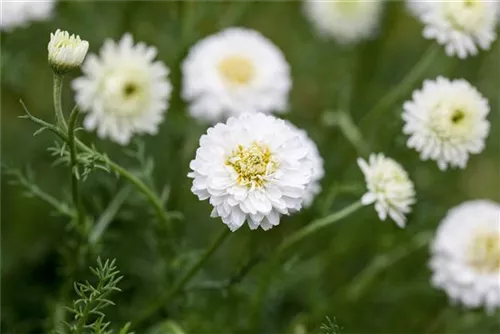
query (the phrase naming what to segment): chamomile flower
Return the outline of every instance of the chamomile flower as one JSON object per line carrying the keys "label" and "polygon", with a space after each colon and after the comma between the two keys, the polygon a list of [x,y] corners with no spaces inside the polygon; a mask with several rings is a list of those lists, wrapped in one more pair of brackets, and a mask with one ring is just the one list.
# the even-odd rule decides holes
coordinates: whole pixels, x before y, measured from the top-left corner
{"label": "chamomile flower", "polygon": [[418,17],[419,17],[425,13],[427,7],[427,3],[434,0],[427,1],[417,0],[406,0],[407,9],[413,16]]}
{"label": "chamomile flower", "polygon": [[400,227],[405,227],[406,221],[405,215],[411,211],[411,206],[415,201],[415,193],[414,186],[407,173],[402,166],[392,159],[384,156],[381,152],[377,154],[371,154],[368,161],[358,157],[358,165],[363,173],[365,178],[368,192],[364,194],[361,200],[362,204],[367,205],[375,203],[375,208],[381,220],[385,220],[389,216]]}
{"label": "chamomile flower", "polygon": [[62,31],[58,28],[55,33],[51,33],[51,37],[48,46],[48,58],[49,62],[56,72],[65,72],[74,68],[80,67],[88,51],[89,44],[86,40],[81,40],[79,36],[71,35],[66,31]]}
{"label": "chamomile flower", "polygon": [[312,163],[312,176],[311,181],[309,185],[306,189],[304,196],[304,202],[303,206],[306,208],[310,206],[313,202],[314,198],[321,192],[321,187],[320,182],[324,175],[325,174],[323,165],[324,163],[317,146],[315,142],[310,138],[305,130],[297,128],[292,123],[286,122],[292,129],[296,130],[298,134],[306,145],[308,149],[308,155],[309,159]]}
{"label": "chamomile flower", "polygon": [[444,171],[448,166],[465,168],[470,154],[478,154],[484,149],[486,136],[488,136],[490,125],[486,117],[490,109],[487,101],[476,89],[463,79],[451,81],[440,76],[436,80],[426,80],[422,89],[413,92],[413,100],[406,102],[403,106],[404,111],[402,116],[405,123],[403,133],[410,135],[407,143],[408,147],[416,149],[420,154],[422,160],[431,159],[437,161],[439,168]]}
{"label": "chamomile flower", "polygon": [[15,28],[26,26],[33,21],[43,21],[48,19],[51,17],[55,4],[55,0],[38,1],[38,2],[18,0],[8,0],[6,1],[2,1],[1,6],[1,11],[0,30],[10,31]]}
{"label": "chamomile flower", "polygon": [[500,205],[489,200],[473,200],[461,204],[450,210],[440,224],[435,237],[431,245],[431,254],[430,267],[433,273],[432,278],[432,284],[439,289],[444,290],[452,301],[460,303],[469,308],[485,307],[488,312],[500,308]]}
{"label": "chamomile flower", "polygon": [[440,44],[445,46],[446,54],[450,56],[457,56],[463,59],[470,55],[476,55],[479,49],[488,50],[496,37],[495,31],[498,18],[497,15],[498,5],[494,1],[476,0],[457,0],[453,1],[433,1],[425,3],[425,8],[419,16],[421,20],[425,25],[423,33],[424,37],[430,39],[434,39]]}
{"label": "chamomile flower", "polygon": [[207,133],[201,137],[195,159],[190,162],[191,172],[187,175],[193,179],[192,191],[201,200],[208,200],[213,207],[211,217],[221,217],[222,221],[233,231],[241,227],[246,221],[251,229],[261,228],[267,230],[279,224],[281,216],[300,210],[304,200],[306,190],[311,182],[313,171],[313,163],[310,159],[308,145],[301,136],[284,121],[261,113],[249,113],[229,118],[226,123],[219,123],[208,129]]}
{"label": "chamomile flower", "polygon": [[72,86],[76,93],[76,100],[80,108],[88,114],[83,122],[85,129],[90,130],[97,129],[98,136],[102,138],[108,138],[122,145],[127,144],[135,133],[140,134],[145,133],[153,135],[157,133],[160,124],[168,107],[168,102],[172,88],[168,78],[169,70],[162,62],[154,60],[157,54],[156,48],[141,43],[134,45],[131,34],[125,34],[118,43],[111,40],[106,41],[100,51],[99,56],[92,54],[87,57],[82,67],[84,76],[76,79],[72,82]]}
{"label": "chamomile flower", "polygon": [[291,87],[290,69],[281,51],[270,41],[258,32],[243,28],[230,28],[203,39],[191,48],[187,57],[182,64],[183,82],[182,97],[190,103],[189,112],[195,118],[213,123],[248,112],[277,113],[286,111],[289,91]]}
{"label": "chamomile flower", "polygon": [[305,13],[320,35],[332,38],[341,43],[355,43],[372,37],[377,33],[380,22],[383,6],[383,1],[375,0],[371,1],[359,0],[346,1],[338,0],[329,1],[305,0],[304,5]]}

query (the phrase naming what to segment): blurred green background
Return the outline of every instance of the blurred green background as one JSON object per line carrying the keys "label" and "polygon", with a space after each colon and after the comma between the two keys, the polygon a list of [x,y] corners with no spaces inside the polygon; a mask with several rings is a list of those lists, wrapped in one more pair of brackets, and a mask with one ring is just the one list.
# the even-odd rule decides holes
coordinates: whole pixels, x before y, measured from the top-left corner
{"label": "blurred green background", "polygon": [[[108,318],[116,327],[131,320],[161,292],[165,290],[223,227],[221,221],[209,218],[210,207],[190,193],[190,181],[186,176],[199,137],[208,127],[191,119],[180,96],[180,63],[195,41],[229,26],[244,26],[260,31],[282,49],[293,73],[290,113],[283,116],[308,132],[318,145],[325,162],[326,175],[322,181],[323,190],[311,208],[291,217],[284,217],[279,227],[267,232],[241,228],[222,247],[186,290],[135,333],[147,333],[148,327],[170,318],[186,333],[319,333],[326,316],[334,317],[345,333],[500,333],[500,314],[488,316],[481,310],[473,311],[450,305],[444,293],[431,288],[426,232],[434,230],[449,208],[469,199],[486,198],[500,201],[500,43],[474,57],[463,60],[447,57],[442,48],[423,76],[432,80],[438,75],[469,80],[490,102],[491,132],[484,152],[471,158],[466,169],[440,172],[434,162],[421,162],[416,152],[406,149],[400,116],[402,100],[360,128],[373,152],[383,152],[402,163],[416,184],[418,201],[404,231],[389,221],[380,223],[373,207],[368,207],[300,243],[282,268],[277,268],[262,305],[254,303],[264,266],[258,264],[242,281],[225,290],[210,288],[211,283],[229,278],[257,256],[268,256],[285,236],[316,218],[344,207],[359,198],[365,189],[362,175],[356,165],[357,152],[336,127],[323,124],[326,110],[348,110],[356,124],[384,95],[396,87],[432,43],[421,37],[422,25],[408,14],[403,2],[387,2],[379,34],[372,40],[349,48],[318,38],[303,14],[301,2],[132,2],[70,1],[58,3],[52,20],[1,34],[1,137],[2,163],[17,168],[31,167],[37,184],[48,193],[70,203],[69,172],[65,166],[53,166],[54,159],[46,149],[56,140],[48,131],[34,137],[35,125],[18,118],[23,112],[18,100],[22,99],[35,116],[53,121],[51,71],[46,62],[49,33],[59,28],[75,33],[90,42],[90,52],[97,52],[106,38],[119,39],[124,32],[131,32],[136,40],[157,46],[160,58],[170,69],[174,90],[169,111],[157,137],[143,137],[127,149],[133,151],[142,141],[155,168],[149,181],[160,191],[166,184],[170,189],[167,209],[183,212],[184,218],[175,222],[179,256],[171,256],[164,245],[171,236],[160,226],[142,196],[132,189],[99,247],[81,259],[69,251],[74,239],[66,218],[53,215],[53,210],[40,200],[23,197],[23,189],[8,184],[11,179],[3,174],[1,191],[2,333],[43,333],[57,327],[61,306],[76,296],[64,293],[69,281],[88,279],[88,265],[94,265],[96,257],[114,258],[125,279],[119,285],[124,291],[111,297],[118,306],[108,308]],[[94,172],[83,185],[85,207],[96,218],[125,185],[124,181],[103,172]],[[81,133],[81,137],[132,170],[147,170],[147,159],[129,156],[118,145]],[[62,103],[70,109],[72,92],[66,84]],[[339,185],[348,191],[334,196]],[[421,88],[421,79],[411,89]],[[79,73],[66,77],[66,83]],[[402,99],[410,99],[410,91]]]}

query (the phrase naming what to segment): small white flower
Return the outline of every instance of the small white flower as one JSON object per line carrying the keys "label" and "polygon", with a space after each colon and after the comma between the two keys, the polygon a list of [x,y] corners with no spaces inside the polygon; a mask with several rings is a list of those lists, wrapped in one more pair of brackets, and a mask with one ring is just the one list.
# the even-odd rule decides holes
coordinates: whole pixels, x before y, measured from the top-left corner
{"label": "small white flower", "polygon": [[305,208],[310,207],[313,202],[314,198],[321,192],[321,187],[320,182],[324,175],[324,162],[321,156],[317,146],[315,142],[310,138],[305,130],[297,128],[292,123],[288,122],[287,123],[292,129],[296,130],[298,134],[307,147],[308,149],[308,157],[312,164],[312,175],[311,182],[306,189],[304,196],[304,201],[303,205]]}
{"label": "small white flower", "polygon": [[221,217],[222,221],[234,232],[247,221],[251,229],[261,228],[267,230],[279,224],[281,215],[287,215],[301,209],[307,187],[311,184],[313,163],[310,159],[307,144],[299,134],[282,120],[262,113],[249,113],[236,117],[230,117],[226,123],[219,123],[210,129],[201,138],[195,159],[190,162],[191,171],[188,175],[193,181],[192,191],[201,200],[208,199],[213,206],[212,217]]}
{"label": "small white flower", "polygon": [[465,58],[469,55],[476,55],[478,52],[478,48],[485,50],[489,49],[492,43],[496,38],[495,28],[496,29],[498,5],[494,1],[474,0],[457,0],[453,1],[436,1],[426,2],[424,8],[419,16],[421,20],[425,25],[423,33],[424,37],[430,39],[434,39],[440,44],[445,46],[446,55],[452,56],[456,55],[460,58]]}
{"label": "small white flower", "polygon": [[19,0],[9,0],[7,1],[2,1],[1,6],[1,11],[0,30],[10,31],[15,28],[20,27],[27,26],[30,21],[43,21],[49,19],[52,14],[55,4],[55,0],[49,0],[36,2]]}
{"label": "small white flower", "polygon": [[147,133],[153,135],[157,133],[160,124],[168,107],[168,101],[172,90],[170,81],[168,79],[169,70],[161,61],[154,61],[157,54],[157,49],[141,42],[134,46],[132,36],[126,33],[118,44],[111,40],[106,41],[100,51],[100,56],[90,54],[86,59],[82,67],[84,76],[76,79],[72,82],[72,86],[76,93],[76,100],[80,108],[88,113],[84,121],[84,127],[88,130],[97,129],[98,136],[102,138],[108,138],[122,145],[127,144],[134,133]]}
{"label": "small white flower", "polygon": [[416,149],[423,160],[431,159],[437,161],[439,168],[444,171],[448,165],[465,168],[470,154],[480,153],[484,149],[485,140],[488,135],[490,126],[487,117],[490,109],[487,100],[472,86],[466,81],[462,79],[452,81],[439,76],[435,81],[425,80],[422,90],[416,90],[413,94],[413,100],[406,102],[403,106],[404,111],[402,116],[405,123],[403,133],[410,135],[407,143],[408,147]]}
{"label": "small white flower", "polygon": [[51,33],[51,37],[48,46],[48,58],[49,62],[54,69],[59,72],[65,72],[74,68],[80,67],[87,53],[89,45],[88,41],[81,40],[79,36],[71,35],[66,31],[62,31],[58,28],[55,33]]}
{"label": "small white flower", "polygon": [[182,97],[190,102],[189,111],[192,116],[198,119],[214,123],[244,113],[261,112],[266,113],[283,112],[287,109],[288,93],[291,86],[290,69],[281,51],[270,41],[258,32],[243,28],[230,28],[205,38],[192,47],[182,65],[183,79]]}
{"label": "small white flower", "polygon": [[331,37],[342,43],[355,43],[372,37],[377,33],[380,22],[383,6],[383,1],[374,0],[370,1],[362,0],[344,1],[340,0],[328,1],[305,0],[304,7],[306,15],[321,35],[327,37]]}
{"label": "small white flower", "polygon": [[359,166],[364,175],[367,186],[368,192],[364,194],[361,200],[362,204],[367,205],[375,203],[375,208],[381,220],[385,220],[389,216],[399,227],[405,227],[406,221],[405,215],[411,211],[411,206],[415,201],[415,193],[414,186],[407,173],[402,166],[392,159],[387,157],[380,153],[376,154],[371,154],[368,162],[361,158],[357,160]]}
{"label": "small white flower", "polygon": [[469,308],[485,307],[488,312],[500,308],[500,205],[487,200],[474,200],[463,203],[456,207],[451,209],[440,224],[435,238],[431,246],[431,254],[430,267],[433,271],[432,282],[435,287],[445,291],[453,302],[459,302]]}

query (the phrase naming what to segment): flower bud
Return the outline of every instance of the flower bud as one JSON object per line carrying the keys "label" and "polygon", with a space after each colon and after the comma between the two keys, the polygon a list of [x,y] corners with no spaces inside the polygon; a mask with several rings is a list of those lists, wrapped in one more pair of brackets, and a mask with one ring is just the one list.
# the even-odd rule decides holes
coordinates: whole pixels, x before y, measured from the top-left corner
{"label": "flower bud", "polygon": [[61,31],[59,28],[55,33],[51,33],[51,37],[48,46],[48,60],[54,71],[60,74],[64,73],[76,68],[80,67],[85,57],[88,50],[89,44],[86,40],[81,40],[79,36],[71,35],[66,31]]}

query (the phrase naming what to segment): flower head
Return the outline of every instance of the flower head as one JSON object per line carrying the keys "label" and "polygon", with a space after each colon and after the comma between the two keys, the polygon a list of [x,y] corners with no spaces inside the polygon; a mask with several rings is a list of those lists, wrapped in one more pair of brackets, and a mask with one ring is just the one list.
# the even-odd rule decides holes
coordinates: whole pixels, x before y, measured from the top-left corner
{"label": "flower head", "polygon": [[408,147],[413,148],[420,152],[421,159],[425,160],[430,159],[437,161],[439,168],[444,171],[448,165],[465,168],[470,154],[478,154],[484,149],[485,141],[489,131],[489,123],[486,118],[489,111],[488,101],[472,86],[466,81],[462,79],[451,81],[440,76],[435,81],[426,80],[422,89],[413,92],[413,100],[405,103],[402,117],[405,122],[403,133],[410,135],[407,143]]}
{"label": "flower head", "polygon": [[487,310],[492,311],[496,308],[500,308],[500,205],[487,200],[473,200],[461,204],[450,210],[440,224],[431,247],[431,255],[430,266],[433,272],[432,282],[435,287],[444,290],[452,301],[461,303],[470,308],[484,306]]}
{"label": "flower head", "polygon": [[411,211],[411,206],[415,201],[415,193],[414,186],[407,173],[402,166],[392,159],[387,157],[380,153],[376,154],[371,154],[368,162],[361,158],[358,158],[358,164],[365,177],[368,192],[362,196],[361,202],[365,205],[375,203],[375,208],[381,220],[385,220],[388,215],[395,221],[398,226],[404,227],[406,222],[405,215]]}
{"label": "flower head", "polygon": [[496,29],[498,5],[494,1],[474,0],[457,0],[453,1],[434,1],[426,2],[424,7],[419,5],[420,19],[425,25],[423,33],[424,37],[430,39],[435,39],[439,44],[444,45],[447,55],[452,56],[456,55],[460,58],[465,58],[469,55],[476,55],[479,48],[487,50],[496,38],[495,28]]}
{"label": "flower head", "polygon": [[383,1],[371,1],[359,0],[347,1],[337,0],[329,1],[305,0],[304,6],[306,15],[321,35],[327,37],[331,37],[342,43],[355,43],[372,37],[377,31],[382,13]]}
{"label": "flower head", "polygon": [[190,114],[195,118],[214,123],[244,113],[260,112],[265,113],[284,112],[287,106],[288,94],[291,86],[290,69],[281,51],[270,41],[258,32],[243,28],[230,28],[202,40],[192,47],[182,65],[183,77],[183,85],[182,94],[184,99],[190,102],[189,109]]}
{"label": "flower head", "polygon": [[49,62],[56,72],[65,72],[74,68],[80,67],[88,51],[89,44],[86,40],[81,40],[79,36],[71,35],[66,31],[62,31],[58,28],[55,33],[51,33],[51,37],[48,46],[48,58]]}
{"label": "flower head", "polygon": [[18,0],[12,1],[2,1],[1,6],[1,11],[0,30],[10,31],[15,28],[25,26],[32,21],[40,21],[47,20],[52,14],[55,4],[55,0],[49,0],[34,2]]}
{"label": "flower head", "polygon": [[193,179],[192,191],[201,200],[208,199],[213,206],[212,217],[221,217],[222,221],[233,231],[239,228],[247,221],[251,229],[261,228],[267,230],[279,224],[280,216],[289,214],[300,209],[304,200],[306,189],[311,183],[313,163],[309,157],[308,146],[299,134],[282,120],[260,113],[253,113],[229,118],[226,123],[219,123],[210,129],[201,138],[195,159],[190,162],[191,172],[187,175]]}
{"label": "flower head", "polygon": [[323,165],[324,163],[317,146],[315,142],[310,138],[305,130],[297,128],[292,123],[288,122],[287,123],[292,129],[296,130],[302,141],[304,142],[308,149],[308,157],[312,164],[312,174],[311,181],[304,194],[304,201],[303,206],[307,208],[312,204],[314,199],[321,191],[321,187],[320,182],[324,175],[325,174]]}
{"label": "flower head", "polygon": [[108,39],[101,49],[99,57],[93,54],[89,55],[81,68],[85,76],[75,79],[71,85],[76,92],[76,100],[80,108],[89,113],[84,120],[84,127],[88,130],[97,129],[97,134],[102,138],[108,137],[118,143],[123,145],[127,144],[134,133],[141,133],[156,134],[168,105],[168,100],[172,89],[168,77],[169,69],[161,61],[153,61],[157,53],[157,49],[140,42],[134,46],[132,36],[126,33],[118,44]]}

